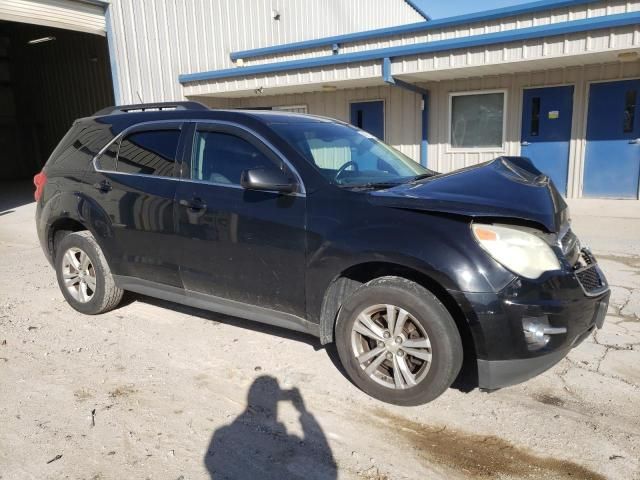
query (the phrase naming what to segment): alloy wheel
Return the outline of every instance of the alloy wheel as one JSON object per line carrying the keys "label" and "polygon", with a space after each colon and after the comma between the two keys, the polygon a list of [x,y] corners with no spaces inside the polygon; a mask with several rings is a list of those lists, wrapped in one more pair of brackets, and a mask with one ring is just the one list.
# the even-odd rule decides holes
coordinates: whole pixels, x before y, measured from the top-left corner
{"label": "alloy wheel", "polygon": [[95,293],[96,287],[96,274],[95,269],[88,255],[82,250],[76,247],[68,249],[63,255],[62,264],[62,271],[64,284],[68,291],[75,300],[82,303],[86,303],[90,301]]}
{"label": "alloy wheel", "polygon": [[379,384],[392,389],[407,389],[415,386],[425,378],[430,368],[432,361],[431,343],[425,330],[409,312],[397,306],[389,304],[378,304],[364,309],[357,317],[352,328],[351,339],[352,350],[360,366],[369,377]]}

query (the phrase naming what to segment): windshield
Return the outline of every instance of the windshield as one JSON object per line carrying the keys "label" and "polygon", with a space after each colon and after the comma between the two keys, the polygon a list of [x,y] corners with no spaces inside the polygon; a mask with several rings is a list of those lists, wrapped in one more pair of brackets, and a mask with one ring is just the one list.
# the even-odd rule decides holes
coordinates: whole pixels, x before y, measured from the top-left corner
{"label": "windshield", "polygon": [[317,167],[327,180],[336,185],[349,187],[397,184],[423,177],[434,175],[435,173],[423,167],[405,155],[382,142],[372,135],[349,125],[330,122],[303,122],[294,124],[271,124],[272,128],[299,151],[305,159]]}

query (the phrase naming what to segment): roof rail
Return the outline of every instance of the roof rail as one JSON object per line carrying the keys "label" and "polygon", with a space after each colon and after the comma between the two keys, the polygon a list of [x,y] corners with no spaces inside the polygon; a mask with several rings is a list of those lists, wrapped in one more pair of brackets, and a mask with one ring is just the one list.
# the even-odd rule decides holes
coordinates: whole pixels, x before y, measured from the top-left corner
{"label": "roof rail", "polygon": [[113,106],[107,107],[96,112],[93,116],[102,116],[119,114],[124,113],[136,113],[148,111],[190,110],[209,110],[209,108],[202,103],[191,101],[181,101],[177,102],[161,102]]}

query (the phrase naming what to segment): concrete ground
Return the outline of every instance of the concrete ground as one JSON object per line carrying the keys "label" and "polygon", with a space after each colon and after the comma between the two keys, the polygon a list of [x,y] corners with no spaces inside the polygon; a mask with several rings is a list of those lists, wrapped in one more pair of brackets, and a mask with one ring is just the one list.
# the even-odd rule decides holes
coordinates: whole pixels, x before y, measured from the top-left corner
{"label": "concrete ground", "polygon": [[465,393],[452,389],[428,405],[410,408],[395,407],[373,400],[355,388],[334,365],[333,356],[310,337],[140,296],[129,296],[123,306],[108,314],[90,317],[75,312],[64,301],[36,239],[30,186],[0,185],[0,479],[108,479],[307,478],[330,479],[546,478],[640,479],[640,209],[637,202],[572,202],[575,231],[594,248],[613,288],[613,301],[604,327],[550,371],[526,383],[489,394],[476,391]]}

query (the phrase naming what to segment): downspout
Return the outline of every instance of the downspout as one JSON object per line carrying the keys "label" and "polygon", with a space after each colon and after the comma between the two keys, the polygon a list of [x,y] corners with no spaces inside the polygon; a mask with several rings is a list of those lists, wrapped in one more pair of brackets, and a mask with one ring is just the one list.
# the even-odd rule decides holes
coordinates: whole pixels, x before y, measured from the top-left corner
{"label": "downspout", "polygon": [[390,85],[410,91],[421,95],[421,131],[420,154],[420,165],[428,167],[428,130],[429,108],[429,90],[422,88],[410,83],[394,78],[391,73],[391,59],[387,57],[383,59],[382,68],[382,75],[384,82]]}

